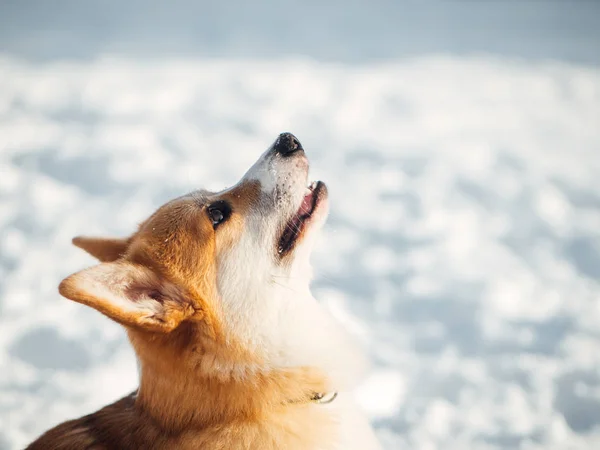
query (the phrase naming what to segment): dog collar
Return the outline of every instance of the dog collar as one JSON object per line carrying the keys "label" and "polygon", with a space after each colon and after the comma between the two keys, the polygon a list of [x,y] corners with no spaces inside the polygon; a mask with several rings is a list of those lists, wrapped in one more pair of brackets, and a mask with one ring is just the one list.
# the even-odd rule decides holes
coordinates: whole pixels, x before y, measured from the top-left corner
{"label": "dog collar", "polygon": [[338,392],[326,393],[322,393],[316,392],[311,396],[310,401],[319,404],[327,404],[331,403],[337,398],[338,394]]}

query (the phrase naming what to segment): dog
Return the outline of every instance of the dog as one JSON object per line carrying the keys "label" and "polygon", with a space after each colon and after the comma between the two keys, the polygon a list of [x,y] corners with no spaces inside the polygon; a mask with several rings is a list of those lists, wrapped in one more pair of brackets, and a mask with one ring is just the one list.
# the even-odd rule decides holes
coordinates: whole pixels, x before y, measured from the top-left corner
{"label": "dog", "polygon": [[322,181],[307,184],[309,163],[302,145],[294,135],[283,132],[235,186],[220,192],[196,191],[166,203],[140,225],[136,233],[125,239],[77,237],[72,242],[99,260],[99,264],[71,275],[59,284],[60,295],[91,307],[124,326],[139,361],[140,382],[137,391],[89,415],[60,424],[42,435],[27,448],[32,450],[73,449],[164,449],[251,450],[291,449],[322,450],[375,450],[381,448],[366,418],[354,405],[352,392],[365,370],[365,359],[348,336],[311,295],[309,258],[316,236],[328,213],[328,190]]}

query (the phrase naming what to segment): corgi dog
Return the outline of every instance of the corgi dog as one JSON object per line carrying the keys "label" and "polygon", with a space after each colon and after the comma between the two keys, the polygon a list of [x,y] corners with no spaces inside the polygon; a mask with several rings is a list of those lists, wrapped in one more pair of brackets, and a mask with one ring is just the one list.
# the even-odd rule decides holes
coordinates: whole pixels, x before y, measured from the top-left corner
{"label": "corgi dog", "polygon": [[380,448],[366,417],[354,405],[352,392],[365,369],[365,360],[343,330],[311,295],[309,256],[318,231],[328,213],[328,193],[324,182],[307,183],[309,162],[297,137],[283,132],[235,186],[220,192],[196,191],[166,203],[140,225],[136,233],[125,239],[77,237],[72,242],[99,260],[99,264],[69,276],[59,284],[60,295],[93,308],[124,326],[139,361],[139,388],[135,392],[87,416],[63,423],[43,434],[27,448],[33,450],[72,449],[118,449],[295,450],[375,450]]}

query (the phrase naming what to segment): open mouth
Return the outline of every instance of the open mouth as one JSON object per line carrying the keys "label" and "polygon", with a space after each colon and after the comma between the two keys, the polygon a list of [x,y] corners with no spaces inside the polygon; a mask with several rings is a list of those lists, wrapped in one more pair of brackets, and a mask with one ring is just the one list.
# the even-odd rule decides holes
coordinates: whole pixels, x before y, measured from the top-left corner
{"label": "open mouth", "polygon": [[278,253],[281,255],[288,253],[294,246],[306,227],[307,222],[311,217],[319,202],[320,195],[325,185],[321,181],[317,181],[308,186],[308,191],[304,197],[302,202],[298,210],[287,223],[278,244]]}

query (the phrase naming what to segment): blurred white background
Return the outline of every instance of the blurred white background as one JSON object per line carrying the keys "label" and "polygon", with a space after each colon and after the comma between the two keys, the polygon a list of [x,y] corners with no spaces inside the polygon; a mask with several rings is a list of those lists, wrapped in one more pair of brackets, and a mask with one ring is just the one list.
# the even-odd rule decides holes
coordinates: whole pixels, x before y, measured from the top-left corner
{"label": "blurred white background", "polygon": [[0,3],[0,449],[19,449],[51,425],[89,412],[131,391],[136,385],[135,359],[120,328],[99,314],[59,297],[56,288],[63,277],[94,261],[69,243],[77,234],[126,235],[162,202],[198,187],[220,188],[232,184],[282,130],[296,133],[312,160],[313,177],[329,182],[333,209],[315,258],[315,294],[367,345],[375,366],[359,396],[387,449],[600,449],[600,3],[591,1],[466,1],[267,1],[243,2],[107,0],[103,2],[6,0]]}

